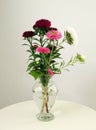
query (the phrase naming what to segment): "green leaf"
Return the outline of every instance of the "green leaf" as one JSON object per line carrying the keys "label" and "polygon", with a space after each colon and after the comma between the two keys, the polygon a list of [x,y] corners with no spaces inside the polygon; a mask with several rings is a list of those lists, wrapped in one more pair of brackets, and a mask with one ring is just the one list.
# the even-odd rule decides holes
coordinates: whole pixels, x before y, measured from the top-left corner
{"label": "green leaf", "polygon": [[28,61],[31,61],[29,60],[33,61],[35,59],[29,58]]}
{"label": "green leaf", "polygon": [[27,52],[32,53],[32,51],[31,50],[27,50]]}
{"label": "green leaf", "polygon": [[52,59],[51,63],[55,63],[57,61],[53,60]]}
{"label": "green leaf", "polygon": [[62,54],[58,53],[56,54],[54,54],[53,59],[57,58],[61,58],[60,55]]}
{"label": "green leaf", "polygon": [[21,44],[23,45],[30,46],[29,44]]}
{"label": "green leaf", "polygon": [[32,55],[32,53],[30,56],[29,54],[29,58],[34,56]]}
{"label": "green leaf", "polygon": [[42,57],[38,54],[34,54],[35,58],[40,58]]}
{"label": "green leaf", "polygon": [[27,71],[28,71],[34,66],[34,62],[31,62],[28,66]]}
{"label": "green leaf", "polygon": [[42,75],[42,72],[39,71],[37,72],[34,70],[30,71],[29,74],[35,78],[35,80]]}

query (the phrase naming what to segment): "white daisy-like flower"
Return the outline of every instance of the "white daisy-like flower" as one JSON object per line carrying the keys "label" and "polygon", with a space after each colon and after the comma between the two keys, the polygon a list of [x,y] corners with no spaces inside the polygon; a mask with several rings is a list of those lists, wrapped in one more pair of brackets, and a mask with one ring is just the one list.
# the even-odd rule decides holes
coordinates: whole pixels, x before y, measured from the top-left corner
{"label": "white daisy-like flower", "polygon": [[66,42],[71,45],[79,43],[78,42],[78,38],[76,33],[74,29],[75,28],[69,27],[67,27],[64,34],[65,34]]}

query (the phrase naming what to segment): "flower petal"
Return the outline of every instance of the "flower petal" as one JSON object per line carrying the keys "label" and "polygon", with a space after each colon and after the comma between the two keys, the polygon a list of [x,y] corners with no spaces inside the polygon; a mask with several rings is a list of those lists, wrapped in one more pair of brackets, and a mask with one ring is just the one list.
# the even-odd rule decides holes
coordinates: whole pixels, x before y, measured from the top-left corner
{"label": "flower petal", "polygon": [[57,30],[51,30],[46,33],[46,37],[51,40],[57,40],[61,38],[62,36],[61,32],[60,32]]}

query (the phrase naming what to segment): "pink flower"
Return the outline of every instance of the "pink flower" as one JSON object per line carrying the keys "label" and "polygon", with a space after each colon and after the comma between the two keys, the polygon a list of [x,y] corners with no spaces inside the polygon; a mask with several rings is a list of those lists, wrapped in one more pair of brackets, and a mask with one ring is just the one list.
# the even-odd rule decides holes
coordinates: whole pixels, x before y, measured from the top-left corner
{"label": "pink flower", "polygon": [[50,49],[46,47],[39,47],[35,50],[40,53],[45,53],[46,54],[50,53]]}
{"label": "pink flower", "polygon": [[61,38],[62,36],[62,34],[57,30],[51,30],[47,32],[46,35],[48,39],[53,40],[57,40]]}
{"label": "pink flower", "polygon": [[50,76],[53,76],[54,75],[53,71],[49,68],[48,67],[48,72]]}

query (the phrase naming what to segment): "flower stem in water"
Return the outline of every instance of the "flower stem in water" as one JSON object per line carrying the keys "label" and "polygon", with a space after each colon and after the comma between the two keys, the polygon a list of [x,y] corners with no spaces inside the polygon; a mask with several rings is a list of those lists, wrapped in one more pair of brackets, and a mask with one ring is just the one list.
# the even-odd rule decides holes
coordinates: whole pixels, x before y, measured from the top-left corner
{"label": "flower stem in water", "polygon": [[44,110],[45,107],[46,112],[49,113],[48,106],[48,96],[47,87],[44,87],[43,90],[44,92],[42,94],[42,107],[41,112],[45,111]]}

